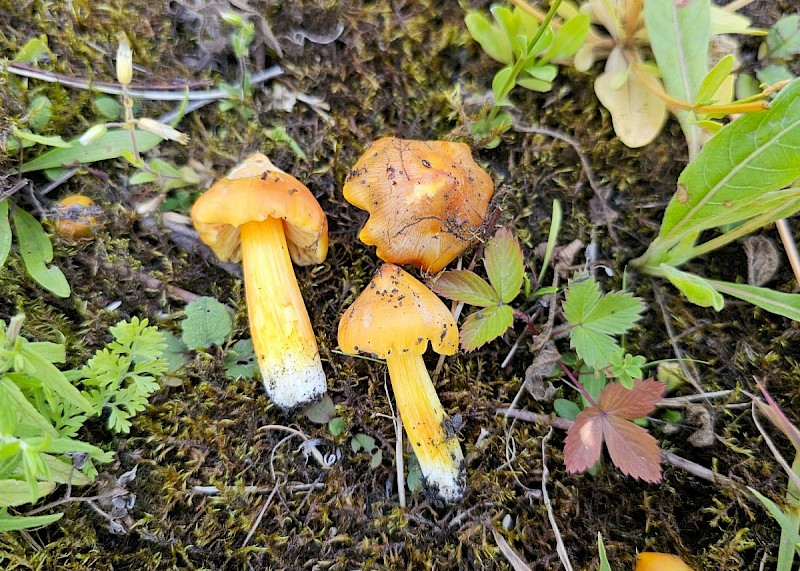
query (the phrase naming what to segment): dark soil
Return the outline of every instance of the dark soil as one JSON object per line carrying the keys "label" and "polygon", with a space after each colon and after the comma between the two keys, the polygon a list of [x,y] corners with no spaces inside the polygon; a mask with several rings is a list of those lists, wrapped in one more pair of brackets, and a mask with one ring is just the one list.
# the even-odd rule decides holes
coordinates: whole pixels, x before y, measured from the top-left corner
{"label": "dark soil", "polygon": [[[467,460],[467,493],[460,505],[440,505],[419,493],[410,495],[406,510],[399,506],[385,366],[335,353],[338,317],[370,280],[380,261],[356,236],[367,215],[346,203],[341,188],[349,169],[371,141],[386,135],[418,139],[468,140],[469,122],[487,98],[496,64],[468,37],[459,3],[400,0],[388,2],[164,2],[0,2],[0,55],[11,59],[28,39],[45,34],[56,58],[40,67],[72,76],[113,81],[117,31],[124,30],[134,45],[135,81],[152,84],[184,79],[236,82],[238,67],[218,11],[245,3],[262,16],[284,52],[281,58],[258,26],[248,69],[280,65],[285,73],[255,91],[245,105],[255,113],[249,120],[211,104],[186,116],[178,127],[192,137],[187,147],[166,142],[147,155],[194,166],[204,177],[203,189],[255,150],[308,185],[328,215],[331,251],[325,264],[296,270],[318,339],[332,398],[348,429],[337,437],[299,414],[288,416],[272,406],[257,379],[232,381],[224,375],[221,350],[198,354],[135,420],[130,436],[114,436],[99,422],[82,438],[117,452],[116,463],[105,466],[104,482],[138,465],[133,526],[126,535],[111,535],[107,522],[81,503],[69,504],[62,521],[29,533],[0,534],[0,567],[7,569],[344,569],[512,569],[492,533],[500,534],[532,569],[560,569],[555,536],[540,492],[544,462],[549,470],[548,493],[568,555],[577,569],[598,569],[597,534],[601,532],[614,569],[632,569],[637,551],[675,552],[698,569],[746,569],[773,568],[779,527],[742,489],[749,484],[779,502],[785,492],[785,477],[753,424],[749,407],[725,407],[745,401],[740,391],[756,392],[753,376],[763,380],[794,423],[798,423],[798,324],[732,300],[721,313],[693,306],[665,284],[629,274],[631,288],[649,307],[626,346],[652,361],[676,358],[676,348],[693,360],[704,391],[734,390],[729,398],[700,404],[714,422],[712,445],[697,449],[686,440],[698,428],[688,419],[672,435],[650,425],[662,448],[735,480],[732,488],[665,464],[662,484],[635,482],[606,462],[593,474],[568,475],[563,465],[563,432],[556,431],[541,451],[548,427],[495,414],[517,396],[532,358],[526,340],[506,368],[500,366],[525,325],[476,351],[447,358],[437,387],[446,411],[463,415],[460,437]],[[631,150],[615,138],[609,114],[599,105],[591,86],[600,64],[588,75],[564,68],[551,93],[513,92],[519,122],[558,130],[579,142],[617,218],[608,222],[599,215],[577,153],[570,145],[547,136],[509,131],[496,149],[474,151],[497,185],[490,215],[518,236],[533,274],[542,264],[532,250],[547,239],[553,199],[564,206],[564,225],[558,243],[594,243],[613,276],[604,280],[605,290],[620,289],[626,263],[642,253],[658,230],[663,210],[689,157],[678,123],[671,119],[654,144]],[[16,253],[0,271],[0,320],[25,312],[27,333],[38,340],[66,342],[71,364],[78,365],[105,342],[109,325],[136,315],[177,333],[184,303],[166,294],[166,284],[216,299],[238,310],[233,340],[248,336],[242,282],[196,250],[188,251],[155,214],[137,214],[137,207],[165,192],[155,185],[127,186],[132,168],[122,160],[99,163],[39,199],[42,205],[76,191],[90,195],[105,211],[105,226],[92,241],[77,243],[54,237],[55,256],[74,291],[67,300],[51,296],[28,278]],[[30,79],[26,96],[44,92],[56,105],[50,133],[73,137],[98,120],[90,92]],[[741,282],[747,279],[744,251],[737,244],[688,267],[700,274]],[[262,430],[263,425],[291,426],[319,442],[321,452],[340,455],[330,469],[323,469],[281,430]],[[30,100],[15,99],[3,87],[13,76],[1,73],[0,138],[21,121]],[[373,470],[368,453],[352,453],[350,439],[359,432],[375,438],[384,460]],[[797,7],[784,0],[747,9],[764,26]],[[0,155],[2,189],[14,184],[22,157]],[[283,127],[309,157],[303,162],[289,147],[266,136],[271,127]],[[331,36],[339,23],[344,29],[334,42],[295,44],[296,31]],[[298,100],[286,111],[276,99],[286,91],[324,100],[325,109]],[[785,292],[797,288],[786,262],[768,286]],[[137,116],[156,117],[172,109],[167,103],[137,102]],[[525,393],[516,406],[548,416],[553,403],[538,402]],[[28,175],[35,194],[49,183],[39,172]],[[223,490],[219,496],[199,495],[192,487],[214,485]],[[36,212],[31,192],[14,197],[19,205]],[[559,396],[575,399],[575,392],[556,380]],[[791,451],[780,435],[774,435],[784,455]],[[142,282],[142,273],[158,279],[162,286]],[[750,39],[742,48],[756,50],[759,41]],[[670,396],[695,392],[688,384]]]}

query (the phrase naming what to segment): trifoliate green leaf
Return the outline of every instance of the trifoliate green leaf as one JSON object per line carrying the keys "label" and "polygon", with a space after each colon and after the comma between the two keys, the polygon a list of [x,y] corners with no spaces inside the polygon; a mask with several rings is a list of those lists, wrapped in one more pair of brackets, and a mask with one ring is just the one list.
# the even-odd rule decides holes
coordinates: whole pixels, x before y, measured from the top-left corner
{"label": "trifoliate green leaf", "polygon": [[618,348],[618,344],[612,336],[622,334],[633,326],[644,309],[642,301],[629,293],[615,292],[603,295],[596,281],[592,277],[573,280],[568,287],[563,308],[568,322],[573,326],[570,343],[584,362],[595,370],[606,366],[614,350]]}
{"label": "trifoliate green leaf", "polygon": [[486,308],[475,312],[466,319],[461,328],[460,335],[462,348],[467,351],[471,351],[500,336],[513,324],[513,310],[507,305]]}
{"label": "trifoliate green leaf", "polygon": [[522,287],[524,274],[524,267],[522,253],[518,243],[511,232],[506,229],[500,229],[486,245],[484,256],[484,263],[490,283],[497,293],[503,303],[509,303],[518,295]]}
{"label": "trifoliate green leaf", "polygon": [[432,290],[439,295],[451,300],[463,302],[473,306],[486,307],[500,304],[500,298],[493,288],[474,272],[467,270],[451,270],[443,273],[432,286]]}
{"label": "trifoliate green leaf", "polygon": [[232,330],[232,319],[224,305],[215,299],[208,297],[203,297],[188,304],[185,310],[186,319],[180,324],[183,330],[182,341],[191,349],[206,349],[214,345],[222,345],[230,334]]}

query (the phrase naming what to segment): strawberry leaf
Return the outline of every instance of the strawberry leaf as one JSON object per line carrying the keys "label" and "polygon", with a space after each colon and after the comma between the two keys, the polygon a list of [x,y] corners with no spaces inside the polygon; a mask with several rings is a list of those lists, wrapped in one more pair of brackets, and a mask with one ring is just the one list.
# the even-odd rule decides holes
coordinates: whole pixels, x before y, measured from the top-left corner
{"label": "strawberry leaf", "polygon": [[500,304],[499,296],[491,286],[474,272],[467,270],[451,270],[443,273],[431,287],[434,292],[448,299],[466,303],[474,306],[487,307]]}
{"label": "strawberry leaf", "polygon": [[489,280],[503,303],[509,303],[518,295],[522,287],[524,275],[524,268],[522,252],[518,243],[510,231],[501,228],[485,246],[484,263]]}
{"label": "strawberry leaf", "polygon": [[466,319],[461,328],[461,345],[464,350],[471,351],[500,336],[513,324],[513,311],[509,306],[503,305],[488,308],[474,312]]}
{"label": "strawberry leaf", "polygon": [[634,388],[629,390],[617,384],[609,384],[601,391],[598,405],[589,407],[580,413],[568,430],[564,452],[566,468],[571,473],[582,472],[594,465],[600,457],[604,440],[612,461],[624,474],[653,483],[661,481],[660,449],[657,441],[643,428],[635,424],[630,420],[648,414],[663,395],[666,386],[654,380],[634,380]]}
{"label": "strawberry leaf", "polygon": [[633,326],[644,309],[642,301],[629,293],[615,292],[603,295],[598,284],[592,277],[585,279],[576,279],[571,282],[566,293],[564,307],[565,316],[572,327],[570,344],[587,365],[595,369],[603,368],[609,363],[612,353],[620,347],[612,336],[622,334]]}

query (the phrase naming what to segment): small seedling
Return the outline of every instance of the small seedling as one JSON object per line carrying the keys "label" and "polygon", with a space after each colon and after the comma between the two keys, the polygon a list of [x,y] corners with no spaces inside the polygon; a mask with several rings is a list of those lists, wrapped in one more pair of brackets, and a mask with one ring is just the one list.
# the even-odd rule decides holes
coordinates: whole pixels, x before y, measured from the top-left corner
{"label": "small seedling", "polygon": [[593,466],[600,458],[604,441],[612,461],[624,474],[653,483],[661,481],[660,448],[657,441],[644,429],[630,421],[648,415],[661,399],[666,388],[663,384],[653,380],[635,380],[632,390],[617,384],[609,384],[600,393],[598,404],[587,408],[578,414],[568,431],[565,443],[564,454],[566,467],[569,472],[582,472]]}

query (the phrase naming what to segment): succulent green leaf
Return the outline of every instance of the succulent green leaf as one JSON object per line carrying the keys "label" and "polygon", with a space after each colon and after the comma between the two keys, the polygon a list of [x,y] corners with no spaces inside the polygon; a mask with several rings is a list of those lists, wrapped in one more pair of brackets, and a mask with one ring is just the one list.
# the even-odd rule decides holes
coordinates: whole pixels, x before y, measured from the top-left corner
{"label": "succulent green leaf", "polygon": [[568,20],[558,29],[548,50],[543,56],[543,60],[550,61],[568,58],[574,55],[584,42],[589,32],[590,20],[587,14],[581,14]]}
{"label": "succulent green leaf", "polygon": [[450,270],[443,273],[432,286],[432,290],[439,295],[451,300],[463,302],[474,306],[487,307],[502,303],[497,293],[490,285],[474,272],[467,270]]}
{"label": "succulent green leaf", "polygon": [[484,263],[489,281],[503,303],[509,303],[518,295],[522,287],[524,276],[524,267],[522,251],[517,241],[508,229],[502,228],[487,242],[484,253]]}
{"label": "succulent green leaf", "polygon": [[8,213],[9,203],[9,199],[3,199],[0,203],[0,270],[4,265],[10,251],[12,236],[10,223]]}
{"label": "succulent green leaf", "polygon": [[480,44],[483,51],[493,59],[499,62],[506,64],[512,63],[513,59],[513,54],[510,39],[482,13],[475,11],[468,14],[465,18],[465,22],[468,30],[473,39]]}
{"label": "succulent green leaf", "polygon": [[504,102],[506,98],[515,85],[514,81],[511,81],[513,71],[511,66],[506,66],[497,72],[494,77],[492,83],[492,90],[496,104],[500,104]]}
{"label": "succulent green leaf", "polygon": [[58,267],[54,266],[48,267],[47,264],[53,260],[53,254],[52,245],[49,237],[44,231],[41,224],[31,215],[20,208],[16,208],[12,217],[21,255],[27,271],[33,279],[43,287],[59,297],[68,297],[70,293],[70,288],[64,275]]}
{"label": "succulent green leaf", "polygon": [[513,311],[508,305],[501,305],[482,309],[471,314],[462,325],[460,333],[461,345],[464,350],[471,351],[500,336],[513,324]]}
{"label": "succulent green leaf", "polygon": [[720,311],[724,306],[724,298],[715,288],[710,281],[696,275],[685,272],[663,263],[660,267],[669,281],[680,291],[684,294],[689,301],[702,307],[713,307],[716,311]]}

